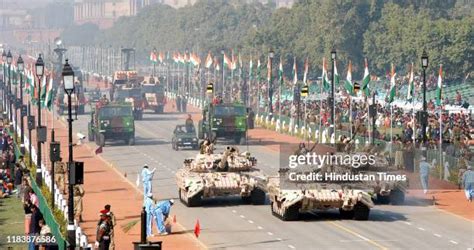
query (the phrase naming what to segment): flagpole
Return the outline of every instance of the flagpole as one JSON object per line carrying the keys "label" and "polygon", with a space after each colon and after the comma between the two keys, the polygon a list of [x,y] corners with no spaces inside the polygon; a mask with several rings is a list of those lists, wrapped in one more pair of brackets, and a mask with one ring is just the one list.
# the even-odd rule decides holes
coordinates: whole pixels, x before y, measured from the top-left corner
{"label": "flagpole", "polygon": [[349,114],[349,121],[350,133],[350,137],[351,139],[353,134],[352,125],[352,95],[349,95],[349,109],[350,107]]}
{"label": "flagpole", "polygon": [[320,97],[319,116],[319,120],[318,137],[319,143],[323,142],[322,141],[322,129],[321,131],[322,123],[322,116],[323,112],[322,107],[322,99],[323,101],[322,94],[323,84],[324,78],[323,78],[320,85]]}
{"label": "flagpole", "polygon": [[440,169],[441,169],[440,174],[441,176],[439,177],[442,177],[442,174],[444,170],[443,163],[443,159],[442,142],[442,136],[443,132],[442,127],[442,103],[440,103],[439,114],[439,129],[440,133],[439,142],[439,146],[440,154],[439,152],[440,160]]}
{"label": "flagpole", "polygon": [[392,121],[393,117],[393,107],[391,102],[390,105],[390,154],[392,154],[393,142],[393,119]]}

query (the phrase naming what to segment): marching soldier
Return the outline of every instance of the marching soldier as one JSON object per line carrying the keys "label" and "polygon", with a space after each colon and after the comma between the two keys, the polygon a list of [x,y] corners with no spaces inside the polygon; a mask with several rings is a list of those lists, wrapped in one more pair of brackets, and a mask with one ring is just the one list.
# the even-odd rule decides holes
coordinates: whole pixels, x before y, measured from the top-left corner
{"label": "marching soldier", "polygon": [[55,174],[55,181],[59,188],[62,193],[65,194],[65,182],[66,164],[63,162],[61,157],[58,162],[55,162],[55,166],[54,170]]}
{"label": "marching soldier", "polygon": [[75,184],[73,193],[74,197],[74,215],[77,221],[81,222],[83,221],[82,218],[83,204],[82,200],[85,193],[84,189],[83,189],[82,185],[76,185]]}
{"label": "marching soldier", "polygon": [[115,249],[114,238],[114,229],[116,225],[116,219],[114,214],[110,210],[111,206],[108,204],[104,207],[106,211],[108,211],[109,216],[110,218],[109,222],[110,228],[110,234],[109,232],[110,238],[110,244],[109,249],[113,250]]}

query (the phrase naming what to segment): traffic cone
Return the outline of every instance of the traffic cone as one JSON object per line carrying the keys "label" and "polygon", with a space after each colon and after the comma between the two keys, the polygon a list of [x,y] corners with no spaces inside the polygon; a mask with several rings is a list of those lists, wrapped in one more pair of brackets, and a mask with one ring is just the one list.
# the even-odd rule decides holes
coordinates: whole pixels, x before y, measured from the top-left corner
{"label": "traffic cone", "polygon": [[195,226],[194,231],[195,236],[198,238],[200,234],[200,227],[199,218],[196,222]]}
{"label": "traffic cone", "polygon": [[174,215],[173,218],[173,223],[176,223],[176,215]]}

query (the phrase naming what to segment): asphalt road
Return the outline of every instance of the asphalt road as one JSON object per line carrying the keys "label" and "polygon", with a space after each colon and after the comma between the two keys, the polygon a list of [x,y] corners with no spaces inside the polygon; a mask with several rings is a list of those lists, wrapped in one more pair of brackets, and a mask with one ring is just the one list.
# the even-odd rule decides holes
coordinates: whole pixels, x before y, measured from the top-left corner
{"label": "asphalt road", "polygon": [[[283,222],[271,214],[269,205],[256,206],[243,204],[239,198],[229,198],[206,201],[203,207],[195,208],[187,208],[178,201],[172,209],[172,214],[176,214],[179,222],[189,230],[193,229],[198,218],[201,226],[200,240],[211,249],[384,249],[468,249],[474,247],[474,223],[465,219],[445,213],[427,204],[408,198],[406,206],[380,205],[371,210],[369,221],[340,220],[338,211],[334,210],[321,213],[304,215],[302,221],[292,222]],[[146,113],[142,121],[136,121],[136,145],[128,146],[121,142],[108,142],[105,147],[102,156],[116,166],[118,171],[126,173],[129,180],[135,184],[137,174],[146,162],[151,168],[157,167],[153,182],[153,193],[158,199],[179,198],[174,177],[176,170],[180,168],[185,157],[194,157],[197,151],[187,150],[173,151],[170,144],[172,130],[176,124],[185,122],[182,114],[156,114]],[[274,175],[278,168],[278,154],[263,146],[253,145],[248,148],[257,157],[259,166],[265,173]],[[88,115],[82,115],[74,124],[75,130],[87,134]]]}

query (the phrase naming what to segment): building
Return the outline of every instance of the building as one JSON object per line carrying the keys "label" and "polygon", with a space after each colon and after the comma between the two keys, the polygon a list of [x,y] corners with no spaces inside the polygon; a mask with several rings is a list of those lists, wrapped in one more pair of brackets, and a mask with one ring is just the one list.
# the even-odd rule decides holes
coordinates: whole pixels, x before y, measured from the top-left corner
{"label": "building", "polygon": [[[196,0],[158,0],[157,2],[159,3],[168,5],[174,8],[179,8],[194,4],[198,1]],[[248,4],[249,3],[257,1],[266,4],[270,2],[274,2],[277,7],[278,8],[285,7],[290,8],[296,0],[246,0]]]}
{"label": "building", "polygon": [[135,16],[140,10],[149,5],[160,1],[162,0],[74,0],[74,23],[78,25],[86,23],[93,23],[99,26],[99,28],[103,29],[111,27],[118,18],[124,16]]}

